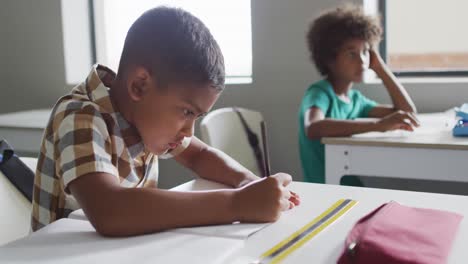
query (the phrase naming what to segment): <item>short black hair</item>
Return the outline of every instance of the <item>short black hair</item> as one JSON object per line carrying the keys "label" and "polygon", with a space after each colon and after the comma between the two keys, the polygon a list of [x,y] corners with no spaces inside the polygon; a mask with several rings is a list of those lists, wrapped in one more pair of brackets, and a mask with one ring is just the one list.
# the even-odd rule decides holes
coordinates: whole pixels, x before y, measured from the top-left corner
{"label": "short black hair", "polygon": [[369,42],[372,46],[380,41],[382,33],[382,28],[380,24],[379,17],[375,16],[365,15],[363,9],[359,6],[347,4],[325,12],[310,24],[306,39],[311,56],[311,59],[315,64],[322,75],[329,75],[328,63],[335,59],[338,51],[345,42],[351,39],[360,39]]}
{"label": "short black hair", "polygon": [[129,65],[140,65],[144,67],[152,74],[156,74],[158,83],[164,86],[173,82],[188,82],[204,84],[209,84],[219,90],[224,89],[225,76],[224,59],[221,51],[215,39],[202,21],[183,9],[162,6],[151,9],[142,14],[131,26],[126,37],[121,57],[118,71],[119,75],[124,75]]}

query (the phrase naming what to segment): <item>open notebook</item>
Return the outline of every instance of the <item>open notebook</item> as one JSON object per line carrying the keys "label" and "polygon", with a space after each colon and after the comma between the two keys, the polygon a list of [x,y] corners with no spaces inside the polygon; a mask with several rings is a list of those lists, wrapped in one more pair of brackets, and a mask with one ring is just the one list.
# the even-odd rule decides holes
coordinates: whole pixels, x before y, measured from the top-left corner
{"label": "open notebook", "polygon": [[[414,132],[399,130],[390,131],[382,132],[368,132],[354,135],[353,137],[358,138],[372,138],[376,139],[381,138],[405,138],[418,137],[443,133],[449,133],[450,135],[451,130],[455,124],[455,115],[452,109],[445,112],[426,114],[418,114],[417,117],[420,123],[420,127],[415,128]],[[356,118],[355,121],[377,121],[377,118]]]}
{"label": "open notebook", "polygon": [[[222,225],[217,225],[197,227],[181,228],[171,230],[170,232],[174,232],[192,234],[230,238],[236,239],[245,240],[250,236],[271,224],[269,223],[232,223],[234,224]],[[230,188],[227,186],[216,182],[208,181],[200,178],[195,181],[191,181],[171,189],[173,191],[198,191],[219,189]]]}
{"label": "open notebook", "polygon": [[229,238],[233,239],[246,240],[250,236],[264,228],[271,223],[259,223],[261,224],[253,223],[235,223],[228,225],[218,225],[195,227],[183,228],[173,229],[168,232],[174,232],[188,234],[193,234],[213,237],[218,237]]}
{"label": "open notebook", "polygon": [[[195,227],[179,228],[166,231],[169,232],[173,232],[189,234],[193,234],[207,236],[211,236],[228,238],[235,239],[245,240],[245,239],[269,225],[271,223],[232,223],[234,224],[220,225],[215,225]],[[88,222],[87,218],[84,214],[82,210],[78,210],[73,212],[69,215],[69,219],[80,220]]]}
{"label": "open notebook", "polygon": [[[195,227],[191,227],[168,230],[168,232],[174,232],[188,234],[193,234],[205,236],[223,237],[233,239],[246,240],[250,236],[271,224],[272,223],[232,223],[234,224],[220,225],[215,225]],[[191,181],[170,190],[173,191],[200,191],[207,190],[229,188],[222,184],[201,179],[196,180],[198,181]],[[76,210],[69,215],[67,218],[87,221],[87,218],[82,210]]]}

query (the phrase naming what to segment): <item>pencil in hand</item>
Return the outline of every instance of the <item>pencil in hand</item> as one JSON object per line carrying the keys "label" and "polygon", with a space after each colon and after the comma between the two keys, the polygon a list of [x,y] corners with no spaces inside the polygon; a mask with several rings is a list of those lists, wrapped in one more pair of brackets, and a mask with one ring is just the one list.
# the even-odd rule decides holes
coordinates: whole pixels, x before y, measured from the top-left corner
{"label": "pencil in hand", "polygon": [[263,175],[263,177],[267,177],[271,175],[270,170],[270,165],[268,152],[267,141],[266,129],[266,125],[265,121],[262,121],[261,124],[262,141],[263,147],[264,167],[264,171],[265,175]]}

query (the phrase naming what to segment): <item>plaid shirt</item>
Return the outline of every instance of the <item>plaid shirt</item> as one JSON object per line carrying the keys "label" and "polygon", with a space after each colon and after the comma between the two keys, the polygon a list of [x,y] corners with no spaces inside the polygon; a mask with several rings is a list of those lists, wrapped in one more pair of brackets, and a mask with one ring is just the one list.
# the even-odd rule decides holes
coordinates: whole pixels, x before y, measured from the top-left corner
{"label": "plaid shirt", "polygon": [[[102,65],[95,65],[84,83],[79,84],[67,95],[59,99],[53,110],[44,134],[37,166],[34,187],[32,217],[32,230],[35,231],[52,222],[61,218],[67,217],[70,212],[80,208],[76,201],[69,192],[68,184],[77,178],[93,172],[102,172],[111,174],[118,178],[122,187],[156,187],[158,178],[158,157],[147,151],[136,129],[125,120],[122,114],[114,110],[108,91],[111,83],[115,77],[115,73]],[[189,145],[191,138],[185,138],[182,144],[171,152],[159,157],[164,158],[171,157],[179,153]]]}

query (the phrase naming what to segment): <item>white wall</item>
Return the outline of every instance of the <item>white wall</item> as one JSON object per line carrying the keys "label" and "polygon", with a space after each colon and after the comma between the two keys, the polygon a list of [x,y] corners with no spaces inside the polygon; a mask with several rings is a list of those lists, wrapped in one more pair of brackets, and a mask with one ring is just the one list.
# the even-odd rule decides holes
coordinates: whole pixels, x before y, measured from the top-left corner
{"label": "white wall", "polygon": [[0,44],[0,70],[1,74],[0,89],[0,113],[18,110],[49,107],[53,105],[59,96],[67,92],[65,88],[65,76],[63,51],[61,9],[60,0],[46,0],[42,1],[26,0],[1,0],[0,7],[0,25],[1,29]]}
{"label": "white wall", "polygon": [[[253,85],[229,85],[215,107],[219,107],[236,105],[259,110],[264,114],[268,124],[273,172],[281,171],[290,172],[297,181],[302,178],[298,154],[297,137],[297,109],[304,91],[310,83],[320,79],[318,73],[309,61],[304,37],[309,21],[325,8],[330,8],[341,2],[336,0],[252,0],[253,62]],[[1,88],[2,98],[9,98],[0,104],[0,112],[52,106],[58,97],[66,92],[61,25],[60,0],[1,0],[1,11],[0,24],[7,29],[4,34],[2,29],[1,64],[0,69],[2,80]],[[468,100],[468,83],[437,83],[406,84],[420,111],[441,111]],[[168,187],[180,183],[188,178],[186,171],[175,165],[173,161],[161,161],[161,186]],[[380,84],[364,85],[363,91],[371,97],[380,101],[387,102],[389,98]]]}
{"label": "white wall", "polygon": [[443,1],[437,0],[410,1],[404,0],[389,0],[387,3],[387,12],[391,14],[387,20],[388,28],[386,32],[389,40],[388,48],[394,53],[426,53],[434,52],[438,53],[443,52],[461,52],[466,53],[468,50],[468,34],[464,33],[464,29],[468,23],[468,16],[465,14],[468,9],[468,1],[460,0],[447,0]]}

